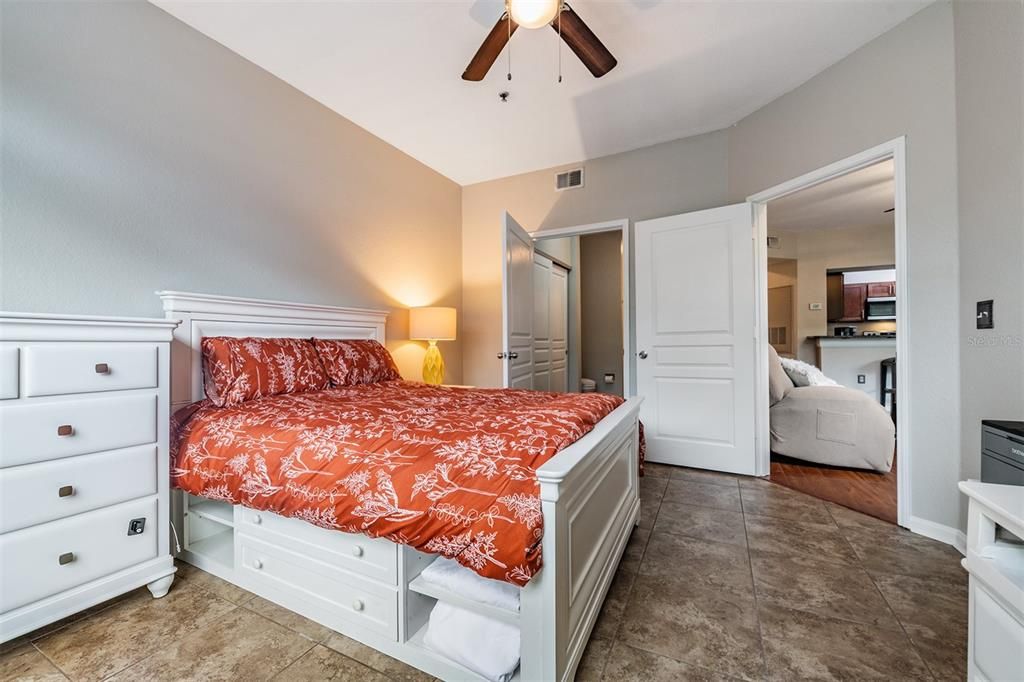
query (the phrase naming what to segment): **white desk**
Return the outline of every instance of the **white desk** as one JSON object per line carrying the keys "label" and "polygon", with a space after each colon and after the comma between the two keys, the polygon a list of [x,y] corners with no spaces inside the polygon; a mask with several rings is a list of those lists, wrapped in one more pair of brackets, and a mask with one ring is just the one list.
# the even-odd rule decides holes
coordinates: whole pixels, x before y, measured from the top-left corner
{"label": "white desk", "polygon": [[1024,544],[1008,541],[1004,533],[996,533],[1001,528],[1019,538],[1024,538],[1024,487],[967,481],[959,483],[960,490],[970,498],[968,529],[967,554],[963,562],[970,575],[968,662],[968,679],[983,681],[1024,680]]}

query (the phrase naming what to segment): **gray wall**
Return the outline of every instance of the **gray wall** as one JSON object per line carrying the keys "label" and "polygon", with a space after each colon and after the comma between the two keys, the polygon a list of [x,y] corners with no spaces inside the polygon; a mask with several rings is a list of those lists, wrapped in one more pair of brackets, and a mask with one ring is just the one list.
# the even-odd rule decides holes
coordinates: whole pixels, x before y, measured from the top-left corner
{"label": "gray wall", "polygon": [[910,358],[899,358],[909,366],[913,387],[910,435],[913,445],[912,515],[948,526],[958,526],[960,497],[956,486],[961,469],[959,377],[956,360],[960,345],[959,320],[956,113],[952,6],[937,2],[791,92],[754,113],[729,131],[730,198],[734,201],[901,135],[907,140],[908,258],[910,332]]}
{"label": "gray wall", "polygon": [[[954,4],[957,82],[956,86],[959,196],[961,298],[960,305],[961,334],[960,357],[963,478],[980,476],[980,421],[984,418],[1024,419],[1024,211],[1024,27],[1024,3],[972,1]],[[973,322],[976,301],[994,299],[995,330],[977,330]]]}
{"label": "gray wall", "polygon": [[[162,316],[155,290],[165,288],[332,304],[393,308],[389,343],[405,375],[418,379],[423,347],[407,339],[404,308],[413,305],[461,305],[461,191],[460,187],[147,2],[2,3],[2,255],[0,261],[0,310]],[[451,381],[461,381],[461,351],[458,343],[443,344]]]}
{"label": "gray wall", "polygon": [[[599,391],[623,396],[623,324],[621,311],[622,297],[622,245],[621,232],[614,231],[584,235],[579,238],[580,256],[579,260],[582,376],[595,380]],[[609,372],[615,374],[615,381],[609,385],[604,382],[603,375]]]}

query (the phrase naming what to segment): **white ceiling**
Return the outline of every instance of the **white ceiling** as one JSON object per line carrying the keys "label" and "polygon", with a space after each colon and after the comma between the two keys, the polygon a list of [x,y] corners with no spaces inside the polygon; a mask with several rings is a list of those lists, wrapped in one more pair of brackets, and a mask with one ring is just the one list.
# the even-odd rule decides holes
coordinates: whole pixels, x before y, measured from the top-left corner
{"label": "white ceiling", "polygon": [[[458,183],[466,184],[602,156],[727,127],[800,84],[926,6],[931,0],[778,0],[774,1],[578,0],[572,6],[617,58],[620,64],[602,79],[594,79],[567,48],[562,49],[564,82],[557,84],[558,38],[551,29],[519,30],[511,40],[513,81],[506,81],[504,54],[481,83],[462,82],[460,73],[503,10],[502,0],[390,0],[309,2],[273,0],[152,0],[158,6]],[[509,103],[500,103],[498,92],[510,90]]]}
{"label": "white ceiling", "polygon": [[894,226],[893,213],[886,213],[894,204],[894,164],[889,160],[859,170],[795,193],[769,203],[767,209],[768,228],[773,232],[798,232],[815,230],[878,226]]}

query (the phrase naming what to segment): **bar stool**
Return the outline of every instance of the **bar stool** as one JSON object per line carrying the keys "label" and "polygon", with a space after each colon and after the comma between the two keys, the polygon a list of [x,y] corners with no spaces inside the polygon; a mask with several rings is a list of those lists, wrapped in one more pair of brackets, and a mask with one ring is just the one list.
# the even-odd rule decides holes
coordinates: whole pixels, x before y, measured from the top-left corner
{"label": "bar stool", "polygon": [[[897,417],[897,397],[896,374],[896,357],[891,357],[881,361],[880,366],[880,403],[885,406],[887,395],[891,396],[890,407],[890,416],[894,423],[896,423]],[[887,378],[891,370],[891,388]]]}

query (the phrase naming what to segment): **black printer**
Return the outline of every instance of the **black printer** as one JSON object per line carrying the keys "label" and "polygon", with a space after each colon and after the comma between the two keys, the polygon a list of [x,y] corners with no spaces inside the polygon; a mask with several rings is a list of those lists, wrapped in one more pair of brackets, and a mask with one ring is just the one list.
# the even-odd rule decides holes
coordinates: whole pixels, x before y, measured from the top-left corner
{"label": "black printer", "polygon": [[982,448],[981,481],[1000,484],[1024,485],[1024,421],[982,420]]}

